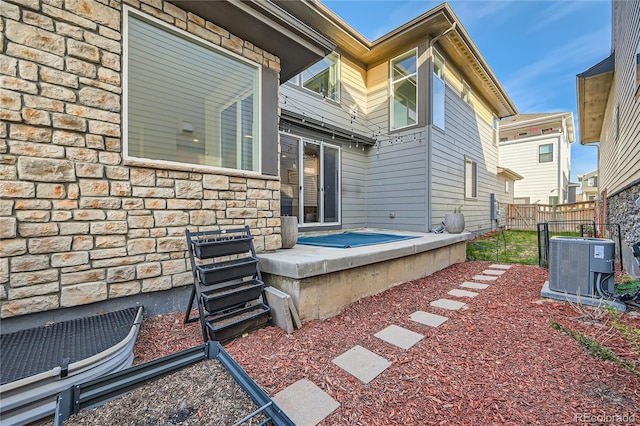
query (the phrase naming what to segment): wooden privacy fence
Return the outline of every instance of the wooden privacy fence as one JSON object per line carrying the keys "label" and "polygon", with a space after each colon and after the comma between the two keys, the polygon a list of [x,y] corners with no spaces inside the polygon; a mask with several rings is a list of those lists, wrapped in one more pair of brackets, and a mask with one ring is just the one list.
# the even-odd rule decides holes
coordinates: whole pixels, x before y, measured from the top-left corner
{"label": "wooden privacy fence", "polygon": [[559,221],[573,221],[577,222],[590,221],[594,221],[596,217],[596,201],[586,201],[574,203],[557,205],[529,204],[508,204],[507,213],[507,228],[519,230],[536,230],[537,223]]}

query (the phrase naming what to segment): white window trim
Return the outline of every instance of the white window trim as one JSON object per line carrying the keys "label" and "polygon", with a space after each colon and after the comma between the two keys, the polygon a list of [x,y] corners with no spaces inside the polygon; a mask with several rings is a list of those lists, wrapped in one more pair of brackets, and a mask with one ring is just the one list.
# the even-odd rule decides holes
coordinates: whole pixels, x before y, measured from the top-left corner
{"label": "white window trim", "polygon": [[[222,173],[226,175],[255,176],[262,176],[262,66],[234,52],[198,37],[193,34],[131,7],[123,4],[122,31],[122,103],[123,101],[121,131],[123,163],[126,164],[142,166],[147,165],[155,169],[160,165],[167,169],[176,170],[192,169],[206,173]],[[259,97],[257,122],[258,136],[257,148],[258,152],[257,170],[251,171],[191,163],[186,163],[129,156],[128,149],[128,122],[129,106],[128,91],[129,36],[128,19],[129,15],[133,15],[142,20],[146,20],[167,30],[181,36],[245,63],[257,70],[258,83],[256,93]]]}
{"label": "white window trim", "polygon": [[[538,145],[537,153],[538,157],[538,164],[554,163],[555,153],[555,148],[553,143],[546,143]],[[549,144],[552,148],[551,149],[551,160],[549,161],[540,161],[540,157],[542,153],[540,151],[541,147],[544,146],[548,146]],[[549,153],[545,153],[543,154],[547,154]]]}
{"label": "white window trim", "polygon": [[[389,129],[392,131],[396,131],[420,125],[419,124],[419,102],[418,98],[419,94],[418,69],[418,49],[416,47],[392,58],[389,62]],[[393,100],[393,84],[397,82],[405,80],[413,76],[414,74],[403,77],[397,80],[393,80],[393,62],[397,59],[408,54],[408,53],[413,52],[416,60],[416,70],[415,74],[416,84],[416,123],[398,127],[393,127],[394,121],[393,123],[394,112],[392,98]]]}

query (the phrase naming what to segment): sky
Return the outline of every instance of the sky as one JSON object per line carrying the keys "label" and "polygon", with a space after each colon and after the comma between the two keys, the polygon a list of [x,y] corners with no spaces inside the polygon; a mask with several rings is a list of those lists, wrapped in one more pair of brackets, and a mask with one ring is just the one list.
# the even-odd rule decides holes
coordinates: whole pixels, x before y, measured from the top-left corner
{"label": "sky", "polygon": [[[611,54],[611,1],[595,0],[570,1],[566,0],[547,1],[495,0],[450,0],[449,4],[498,79],[521,113],[573,112],[576,132],[576,142],[572,144],[571,159],[571,182],[578,182],[577,176],[597,169],[597,149],[592,146],[580,146],[577,119],[576,75],[585,71]],[[326,0],[322,2],[368,39],[372,41],[436,6],[443,1],[413,0]]]}

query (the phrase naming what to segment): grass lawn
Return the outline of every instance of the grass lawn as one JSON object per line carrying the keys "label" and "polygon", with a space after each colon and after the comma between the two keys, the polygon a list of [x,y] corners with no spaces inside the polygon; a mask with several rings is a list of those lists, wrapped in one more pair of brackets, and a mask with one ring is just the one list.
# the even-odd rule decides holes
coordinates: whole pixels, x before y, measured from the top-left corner
{"label": "grass lawn", "polygon": [[537,231],[508,230],[507,231],[491,233],[483,235],[469,242],[467,246],[467,260],[479,260],[521,264],[538,264],[538,254]]}

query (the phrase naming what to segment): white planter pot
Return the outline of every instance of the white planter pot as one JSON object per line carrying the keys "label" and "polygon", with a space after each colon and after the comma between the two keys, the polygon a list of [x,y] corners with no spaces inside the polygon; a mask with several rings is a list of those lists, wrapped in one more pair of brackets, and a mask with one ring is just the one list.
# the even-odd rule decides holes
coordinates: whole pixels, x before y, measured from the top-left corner
{"label": "white planter pot", "polygon": [[282,249],[289,249],[293,247],[297,243],[298,235],[298,221],[297,217],[293,216],[281,216],[281,229]]}
{"label": "white planter pot", "polygon": [[460,233],[464,231],[465,224],[464,215],[461,213],[445,213],[445,218],[444,222],[445,228],[448,233],[455,234]]}

